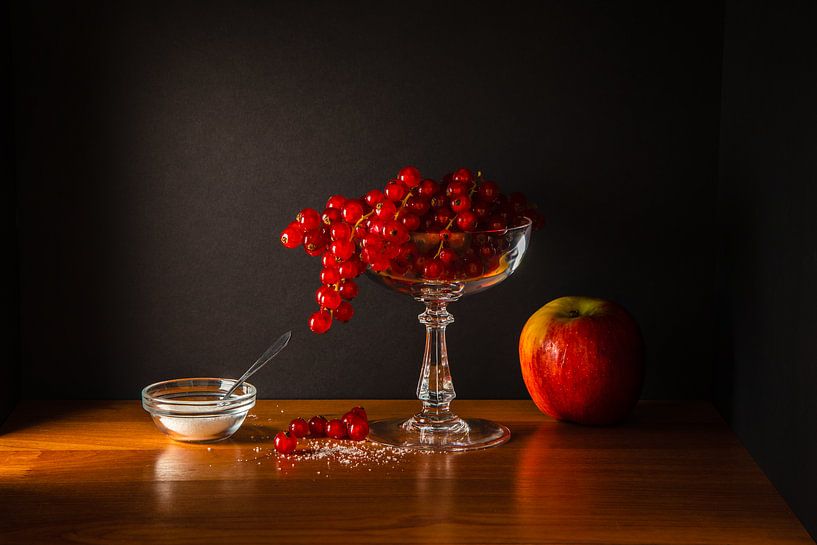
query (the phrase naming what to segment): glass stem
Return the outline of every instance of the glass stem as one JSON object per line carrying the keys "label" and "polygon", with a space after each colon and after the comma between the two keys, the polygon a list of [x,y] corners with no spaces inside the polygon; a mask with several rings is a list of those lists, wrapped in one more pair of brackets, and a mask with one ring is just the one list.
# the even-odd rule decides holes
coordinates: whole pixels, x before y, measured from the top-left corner
{"label": "glass stem", "polygon": [[454,321],[453,317],[447,310],[447,301],[433,301],[425,300],[426,310],[418,316],[419,322],[426,326],[426,340],[421,372],[417,390],[417,396],[423,403],[422,411],[415,416],[416,420],[424,421],[429,424],[449,422],[458,418],[450,409],[450,403],[456,396],[449,367],[446,342],[446,327]]}

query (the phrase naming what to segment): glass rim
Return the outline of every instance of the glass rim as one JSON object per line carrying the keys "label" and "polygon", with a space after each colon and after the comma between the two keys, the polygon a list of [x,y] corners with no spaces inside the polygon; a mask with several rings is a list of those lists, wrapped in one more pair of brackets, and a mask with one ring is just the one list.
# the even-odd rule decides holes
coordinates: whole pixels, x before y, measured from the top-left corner
{"label": "glass rim", "polygon": [[[142,397],[143,401],[150,404],[159,403],[170,406],[183,407],[219,407],[226,408],[241,404],[256,397],[257,388],[248,382],[242,382],[246,393],[236,396],[232,396],[228,399],[215,399],[206,401],[196,400],[168,399],[156,394],[176,383],[197,383],[204,386],[208,383],[219,382],[227,382],[231,386],[236,383],[236,379],[213,377],[191,377],[187,378],[179,378],[156,382],[147,386],[142,389]],[[221,392],[226,394],[226,390],[213,390],[213,393]]]}
{"label": "glass rim", "polygon": [[[459,234],[477,235],[480,234],[505,234],[523,230],[532,227],[533,221],[526,216],[521,216],[519,217],[526,221],[521,225],[499,229],[466,231],[452,231],[452,233]],[[416,235],[439,235],[441,232],[424,232],[417,231],[410,233],[412,237]]]}

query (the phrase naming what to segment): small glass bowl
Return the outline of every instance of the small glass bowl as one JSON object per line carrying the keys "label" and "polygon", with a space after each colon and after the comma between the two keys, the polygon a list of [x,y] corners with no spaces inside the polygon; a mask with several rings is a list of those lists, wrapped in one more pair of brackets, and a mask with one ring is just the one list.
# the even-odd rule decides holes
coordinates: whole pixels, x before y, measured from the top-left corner
{"label": "small glass bowl", "polygon": [[230,437],[239,429],[249,411],[255,405],[257,389],[246,381],[227,399],[220,399],[235,383],[234,379],[210,378],[186,378],[165,381],[152,384],[142,390],[142,406],[151,416],[156,426],[161,431],[177,441],[202,443],[219,441]]}

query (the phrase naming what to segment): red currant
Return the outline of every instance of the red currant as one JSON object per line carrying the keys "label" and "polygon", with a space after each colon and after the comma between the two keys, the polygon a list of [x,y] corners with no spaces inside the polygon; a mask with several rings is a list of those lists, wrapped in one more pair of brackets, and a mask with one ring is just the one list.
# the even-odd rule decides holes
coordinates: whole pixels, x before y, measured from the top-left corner
{"label": "red currant", "polygon": [[469,188],[466,182],[454,180],[447,185],[446,191],[446,195],[451,198],[458,196],[467,195]]}
{"label": "red currant", "polygon": [[396,202],[402,201],[403,197],[404,199],[408,192],[408,190],[405,185],[397,181],[390,181],[386,186],[384,192],[386,197],[390,200]]}
{"label": "red currant", "polygon": [[375,214],[378,218],[385,219],[392,219],[397,210],[397,208],[393,201],[389,200],[385,200],[378,203],[374,206]]}
{"label": "red currant", "polygon": [[351,237],[352,231],[350,225],[342,221],[338,221],[331,224],[329,230],[330,236],[333,241],[338,240],[347,240]]}
{"label": "red currant", "polygon": [[348,300],[352,300],[358,295],[359,289],[356,283],[352,279],[347,279],[342,282],[339,287],[338,291],[342,298]]}
{"label": "red currant", "polygon": [[347,425],[347,433],[350,439],[354,441],[361,441],[365,440],[369,432],[369,425],[367,421],[353,414]]}
{"label": "red currant", "polygon": [[400,220],[409,232],[414,232],[419,228],[421,221],[419,216],[415,214],[409,213],[401,215]]}
{"label": "red currant", "polygon": [[326,225],[330,225],[333,223],[341,222],[343,218],[340,210],[333,208],[326,208],[321,217],[321,221]]}
{"label": "red currant", "polygon": [[330,285],[337,284],[340,280],[340,274],[336,268],[325,268],[321,270],[320,277],[321,283],[325,285]]}
{"label": "red currant", "polygon": [[296,221],[301,224],[304,231],[312,230],[320,227],[321,217],[317,211],[311,208],[306,208],[301,210],[296,217]]}
{"label": "red currant", "polygon": [[468,196],[464,195],[460,195],[455,197],[451,201],[451,209],[456,213],[461,212],[466,210],[470,210],[471,206],[471,200]]}
{"label": "red currant", "polygon": [[488,230],[496,231],[503,230],[507,227],[507,221],[500,216],[491,216],[487,221],[486,224]]}
{"label": "red currant", "polygon": [[455,223],[459,229],[463,231],[468,232],[475,230],[478,222],[476,214],[469,210],[465,210],[457,214],[456,218]]}
{"label": "red currant", "polygon": [[430,203],[432,209],[439,209],[448,206],[449,200],[445,195],[436,195],[431,198]]}
{"label": "red currant", "polygon": [[309,426],[306,421],[302,418],[296,418],[291,421],[289,425],[289,432],[297,438],[303,438],[309,434]]}
{"label": "red currant", "polygon": [[304,233],[300,224],[296,222],[293,222],[285,228],[281,234],[280,239],[284,246],[291,249],[299,246],[303,243]]}
{"label": "red currant", "polygon": [[308,232],[304,235],[303,243],[306,253],[313,257],[321,255],[325,250],[327,241],[321,230],[316,229]]}
{"label": "red currant", "polygon": [[411,212],[421,216],[425,215],[431,207],[430,202],[426,199],[417,196],[413,196],[408,199],[405,205]]}
{"label": "red currant", "polygon": [[471,171],[465,168],[461,168],[453,173],[452,178],[453,181],[462,182],[468,184],[473,181],[473,175]]}
{"label": "red currant", "polygon": [[492,181],[485,181],[478,186],[477,191],[478,196],[481,200],[489,203],[495,201],[499,193],[499,188],[497,184]]}
{"label": "red currant", "polygon": [[432,260],[424,265],[422,272],[422,276],[427,279],[432,280],[439,278],[443,271],[442,263],[437,260]]}
{"label": "red currant", "polygon": [[322,286],[316,290],[316,302],[322,307],[332,310],[337,309],[341,302],[341,298],[338,292],[330,286]]}
{"label": "red currant", "polygon": [[324,268],[337,268],[340,262],[332,253],[327,252],[322,255],[321,261]]}
{"label": "red currant", "polygon": [[294,452],[297,446],[297,438],[290,434],[290,432],[278,432],[274,438],[274,446],[277,451],[282,454],[289,454]]}
{"label": "red currant", "polygon": [[319,334],[324,333],[330,329],[332,321],[332,316],[327,310],[319,310],[312,314],[309,319],[309,327],[312,332]]}
{"label": "red currant", "polygon": [[408,241],[410,237],[408,231],[404,225],[398,221],[392,220],[387,225],[385,235],[386,240],[397,244],[401,244]]}
{"label": "red currant", "polygon": [[406,166],[399,171],[397,178],[404,184],[408,187],[411,188],[415,187],[420,184],[421,179],[421,175],[419,170],[415,167],[411,166]]}
{"label": "red currant", "polygon": [[327,420],[322,416],[313,416],[308,422],[309,431],[311,436],[318,437],[322,437],[326,435],[326,430]]}
{"label": "red currant", "polygon": [[479,277],[483,272],[483,268],[482,264],[477,261],[470,261],[465,265],[464,272],[468,278],[472,278]]}
{"label": "red currant", "polygon": [[349,260],[338,265],[338,270],[339,274],[342,279],[351,279],[357,277],[360,273],[360,267],[357,261],[353,260]]}
{"label": "red currant", "polygon": [[365,194],[363,200],[369,207],[374,208],[377,203],[382,202],[385,198],[383,192],[378,189],[374,189]]}
{"label": "red currant", "polygon": [[457,254],[452,250],[447,248],[443,248],[439,253],[438,257],[443,264],[449,265],[453,264],[458,258]]}
{"label": "red currant", "polygon": [[327,209],[334,209],[341,210],[345,204],[347,200],[346,198],[340,195],[331,195],[327,201],[326,206]]}
{"label": "red currant", "polygon": [[348,322],[353,316],[354,310],[351,304],[347,301],[341,301],[337,308],[334,312],[335,318],[341,322]]}
{"label": "red currant", "polygon": [[366,421],[368,421],[367,413],[366,413],[365,409],[361,406],[355,406],[349,411]]}
{"label": "red currant", "polygon": [[335,439],[345,439],[347,431],[345,425],[340,419],[333,419],[329,420],[326,426],[326,433],[328,437]]}
{"label": "red currant", "polygon": [[342,261],[348,260],[355,252],[355,244],[347,239],[343,239],[339,240],[336,240],[331,243],[328,250],[339,259]]}
{"label": "red currant", "polygon": [[431,179],[424,179],[420,184],[418,188],[417,192],[419,196],[424,198],[429,199],[435,195],[439,192],[440,188],[438,183]]}
{"label": "red currant", "polygon": [[490,205],[487,203],[481,201],[473,202],[472,209],[473,213],[477,216],[478,219],[485,219],[490,213]]}
{"label": "red currant", "polygon": [[343,218],[347,223],[354,224],[363,216],[364,212],[363,205],[359,202],[355,200],[349,200],[344,206],[342,212]]}
{"label": "red currant", "polygon": [[450,220],[454,218],[454,213],[450,209],[446,207],[447,208],[439,208],[434,215],[434,219],[437,224],[441,227],[447,226]]}

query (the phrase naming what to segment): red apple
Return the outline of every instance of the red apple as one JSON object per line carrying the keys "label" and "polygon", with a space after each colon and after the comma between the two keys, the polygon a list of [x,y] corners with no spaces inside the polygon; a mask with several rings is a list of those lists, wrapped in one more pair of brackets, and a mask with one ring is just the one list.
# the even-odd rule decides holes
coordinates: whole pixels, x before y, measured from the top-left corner
{"label": "red apple", "polygon": [[628,415],[638,401],[644,377],[644,350],[642,337],[637,323],[621,306],[609,301],[587,297],[563,297],[548,303],[531,316],[523,328],[519,344],[519,354],[524,381],[533,400],[540,410],[556,419],[591,425],[608,425],[622,420]]}

